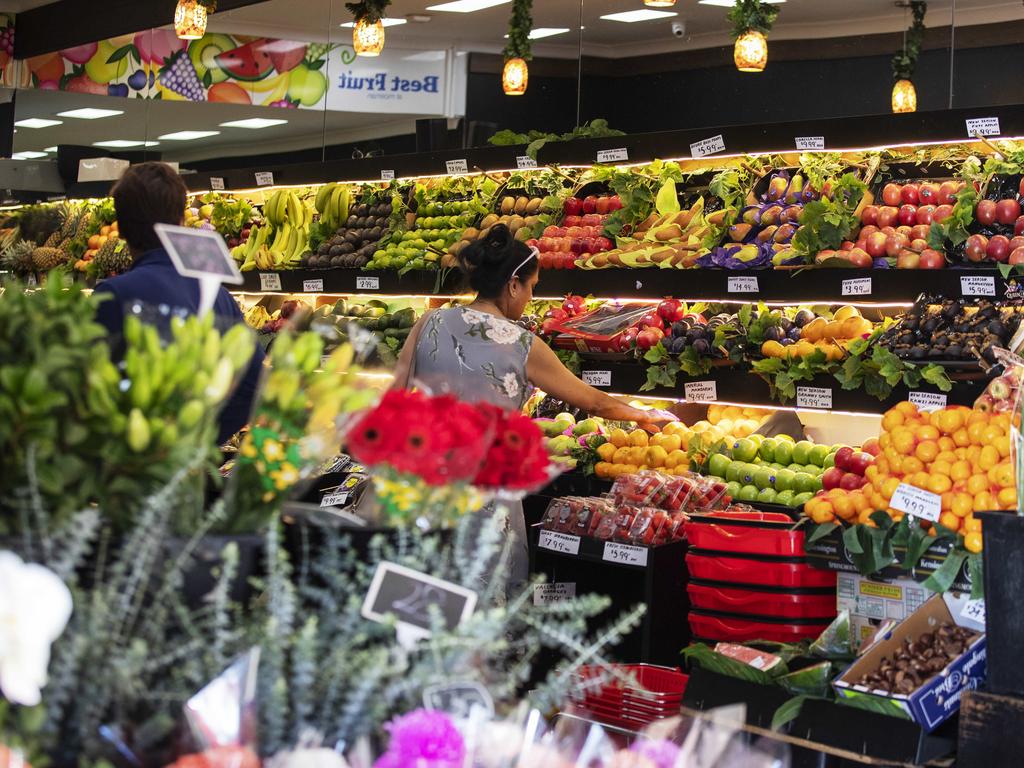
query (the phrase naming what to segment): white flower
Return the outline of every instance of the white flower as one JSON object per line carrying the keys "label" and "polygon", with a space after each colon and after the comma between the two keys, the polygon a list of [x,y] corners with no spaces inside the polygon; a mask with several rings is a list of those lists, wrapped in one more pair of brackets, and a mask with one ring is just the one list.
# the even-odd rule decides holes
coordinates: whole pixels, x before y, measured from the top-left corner
{"label": "white flower", "polygon": [[510,372],[505,374],[502,381],[503,387],[506,395],[511,398],[516,398],[519,393],[519,384],[514,373]]}
{"label": "white flower", "polygon": [[489,314],[468,308],[463,308],[464,319],[468,324],[479,325],[487,325],[493,317]]}
{"label": "white flower", "polygon": [[1,551],[0,556],[0,690],[9,701],[26,706],[34,706],[41,701],[41,688],[46,684],[51,645],[64,630],[72,611],[72,598],[69,590],[58,576],[43,566],[24,562],[13,552]]}
{"label": "white flower", "polygon": [[487,328],[485,333],[486,337],[495,342],[502,345],[513,344],[517,342],[524,331],[518,326],[508,321],[491,317],[487,324]]}

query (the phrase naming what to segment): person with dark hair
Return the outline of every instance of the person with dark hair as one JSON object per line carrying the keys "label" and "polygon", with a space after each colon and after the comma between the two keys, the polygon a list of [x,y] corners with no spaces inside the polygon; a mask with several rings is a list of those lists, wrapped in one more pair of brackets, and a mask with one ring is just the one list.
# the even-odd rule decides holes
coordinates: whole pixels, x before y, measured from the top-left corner
{"label": "person with dark hair", "polygon": [[[516,323],[531,300],[539,278],[539,253],[516,239],[504,224],[492,226],[487,236],[467,246],[459,253],[459,265],[477,296],[469,305],[427,312],[413,328],[399,358],[394,381],[396,387],[418,386],[437,394],[451,393],[466,401],[486,401],[510,410],[520,410],[528,399],[533,386],[589,414],[613,420],[635,422],[646,428],[653,428],[650,415],[588,385],[571,373],[546,343]],[[513,557],[513,581],[525,579],[525,526],[521,510],[513,512],[509,524],[520,540],[521,548]]]}
{"label": "person with dark hair", "polygon": [[[195,315],[199,307],[199,288],[197,280],[179,275],[152,226],[157,223],[182,225],[187,199],[187,189],[179,174],[163,162],[148,162],[129,167],[112,189],[120,235],[127,242],[133,262],[132,267],[124,274],[101,282],[96,286],[95,295],[103,298],[97,309],[97,321],[107,329],[110,342],[117,356],[123,354],[123,328],[125,307],[136,302],[158,313]],[[233,395],[220,413],[218,440],[223,443],[248,422],[264,358],[263,350],[254,340],[255,351],[249,367]],[[231,295],[221,286],[212,310],[216,326],[222,331],[244,321],[243,315]]]}

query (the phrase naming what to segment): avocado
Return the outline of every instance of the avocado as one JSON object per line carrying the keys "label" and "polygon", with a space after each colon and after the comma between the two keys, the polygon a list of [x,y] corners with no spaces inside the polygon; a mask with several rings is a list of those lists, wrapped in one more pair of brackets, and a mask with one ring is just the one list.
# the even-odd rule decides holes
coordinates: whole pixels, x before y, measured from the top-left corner
{"label": "avocado", "polygon": [[347,301],[343,298],[336,300],[334,305],[333,314],[337,315],[342,316],[346,315],[348,311],[348,306]]}
{"label": "avocado", "polygon": [[416,311],[410,307],[397,311],[393,316],[393,326],[399,328],[411,328],[416,322]]}
{"label": "avocado", "polygon": [[230,37],[222,34],[208,33],[202,38],[192,41],[188,47],[188,54],[196,71],[200,82],[204,82],[204,78],[209,77],[209,84],[214,84],[225,81],[229,78],[230,73],[215,61],[215,56],[234,50],[238,44]]}

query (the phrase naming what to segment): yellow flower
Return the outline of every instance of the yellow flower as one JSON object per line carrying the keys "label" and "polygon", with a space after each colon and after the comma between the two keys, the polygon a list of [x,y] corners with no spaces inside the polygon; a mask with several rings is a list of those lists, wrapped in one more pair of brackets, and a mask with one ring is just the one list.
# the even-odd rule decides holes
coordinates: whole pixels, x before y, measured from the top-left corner
{"label": "yellow flower", "polygon": [[253,458],[257,455],[257,451],[251,436],[247,436],[242,445],[239,452],[242,456],[249,458]]}
{"label": "yellow flower", "polygon": [[299,479],[299,474],[297,469],[289,463],[285,461],[278,470],[270,473],[270,477],[273,481],[275,487],[279,490],[284,490],[295,484]]}
{"label": "yellow flower", "polygon": [[279,462],[284,458],[285,454],[284,447],[277,441],[269,438],[264,441],[262,448],[263,454],[265,459],[270,462]]}

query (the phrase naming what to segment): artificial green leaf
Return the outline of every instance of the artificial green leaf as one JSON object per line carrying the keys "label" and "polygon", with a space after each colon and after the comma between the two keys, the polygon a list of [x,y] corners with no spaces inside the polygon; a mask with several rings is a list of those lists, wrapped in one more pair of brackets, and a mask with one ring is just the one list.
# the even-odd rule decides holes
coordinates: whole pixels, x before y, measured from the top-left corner
{"label": "artificial green leaf", "polygon": [[806,695],[797,695],[783,703],[773,714],[771,725],[771,730],[775,731],[779,730],[797,717],[800,713],[804,703],[809,697]]}
{"label": "artificial green leaf", "polygon": [[842,527],[840,524],[833,522],[815,525],[812,530],[807,536],[805,540],[807,544],[811,544],[830,535],[832,533]]}
{"label": "artificial green leaf", "polygon": [[968,554],[965,550],[956,549],[950,551],[942,565],[924,582],[923,586],[933,592],[940,594],[949,590],[960,571]]}
{"label": "artificial green leaf", "polygon": [[670,179],[662,185],[657,194],[655,207],[658,213],[663,216],[670,213],[677,213],[681,210],[676,190],[676,186],[674,181]]}

